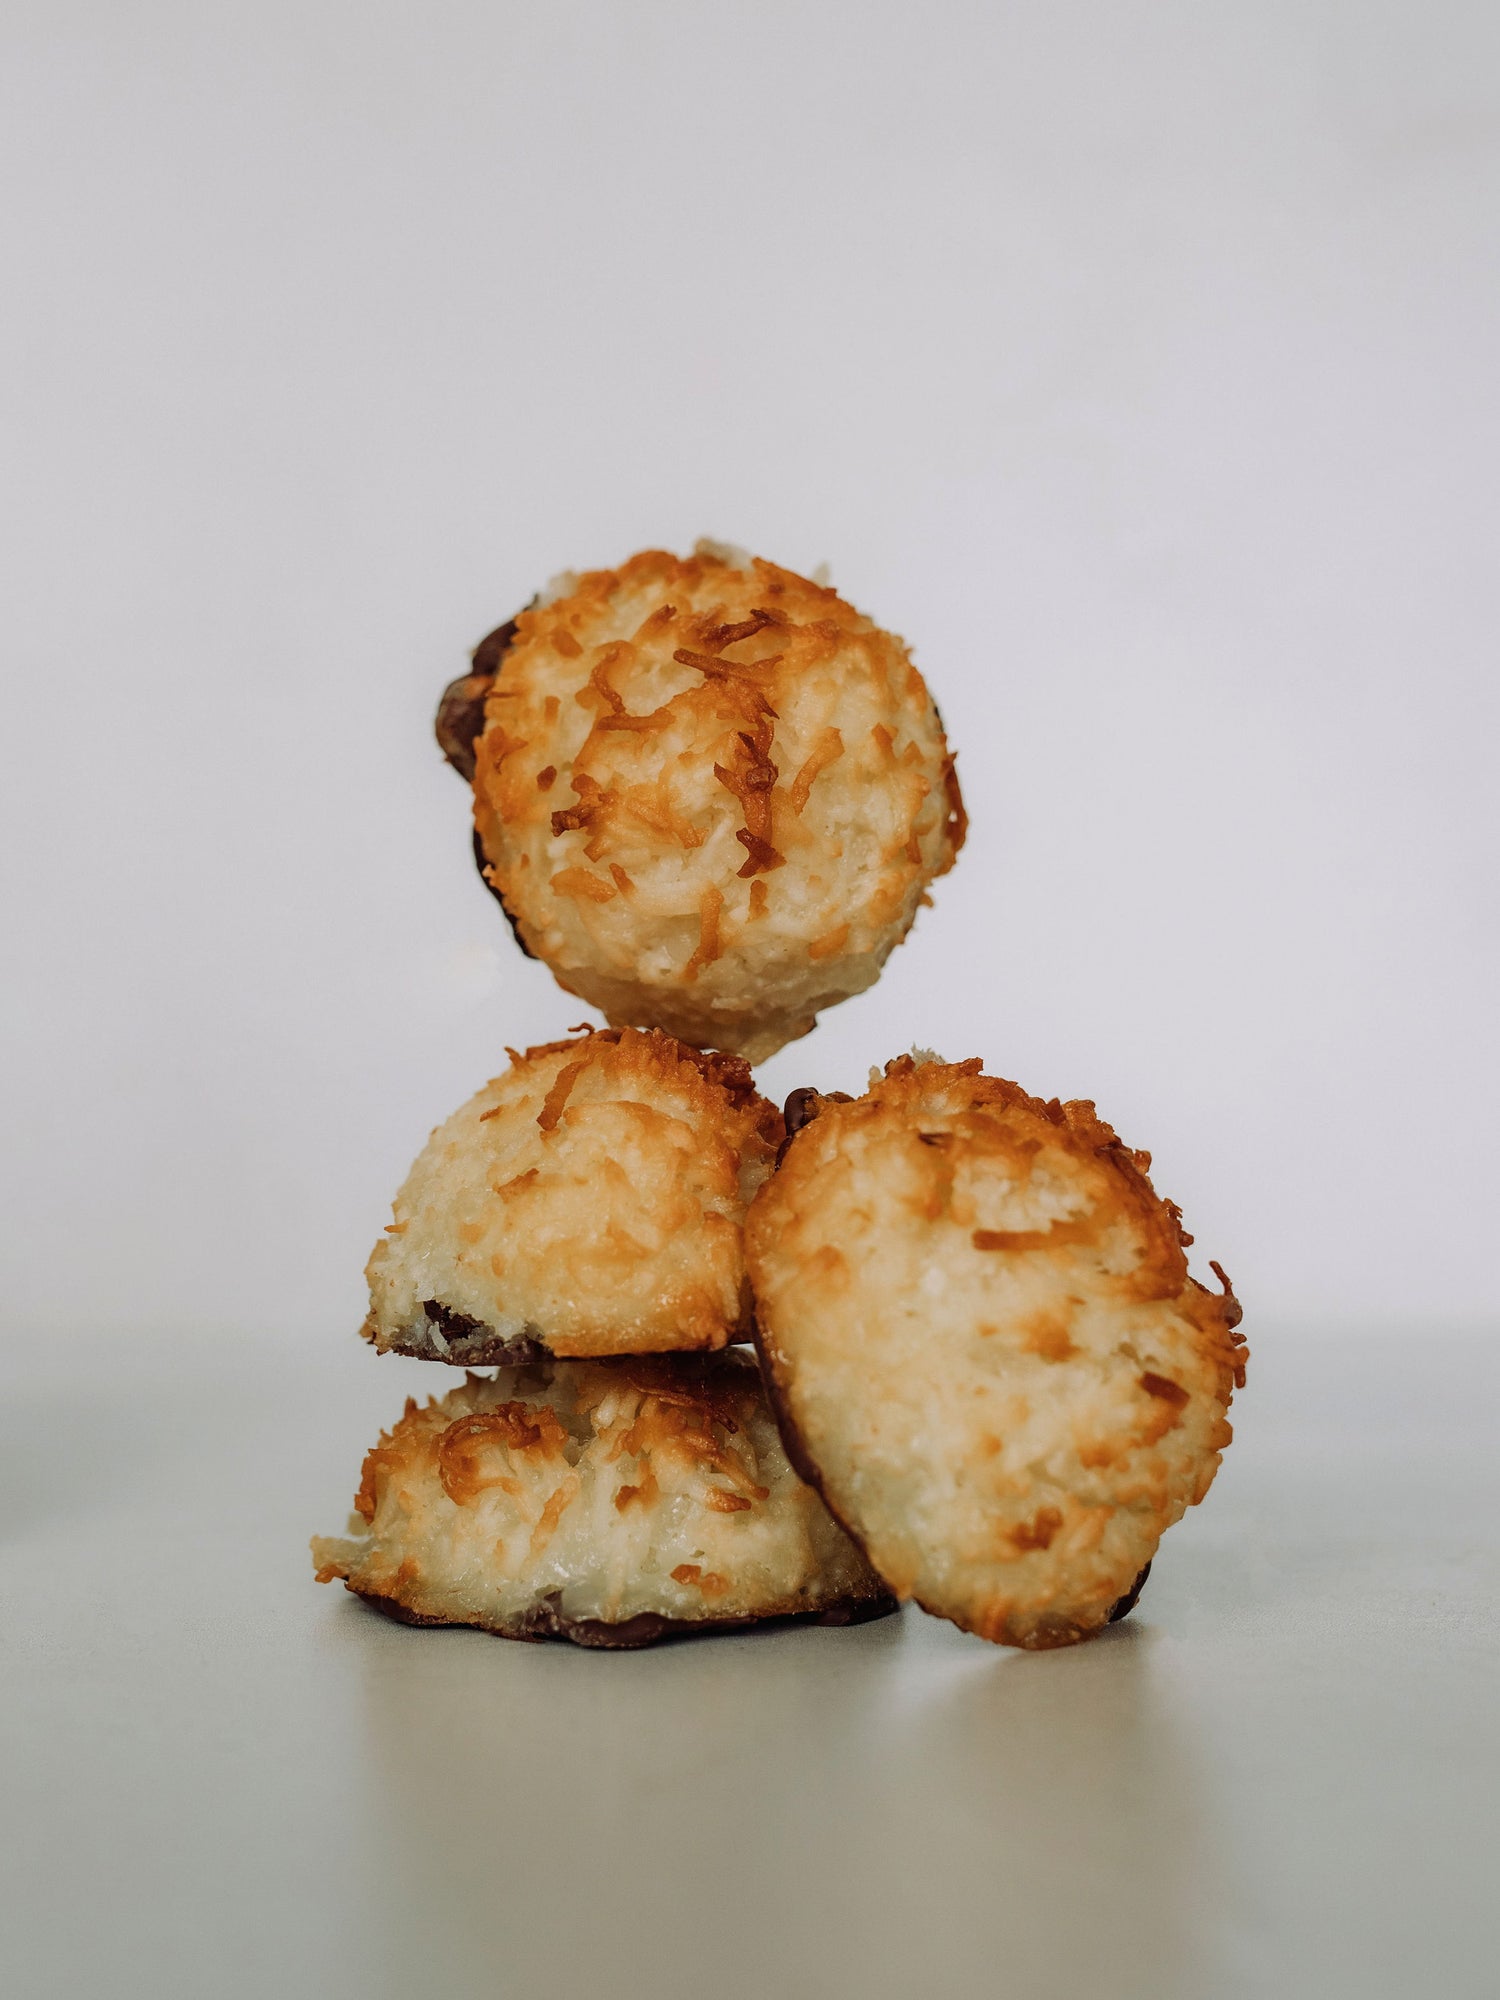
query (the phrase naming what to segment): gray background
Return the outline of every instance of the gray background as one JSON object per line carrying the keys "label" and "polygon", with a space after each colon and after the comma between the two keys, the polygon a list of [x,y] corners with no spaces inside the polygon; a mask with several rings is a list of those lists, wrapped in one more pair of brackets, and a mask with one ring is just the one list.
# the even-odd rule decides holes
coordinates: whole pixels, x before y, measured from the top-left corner
{"label": "gray background", "polygon": [[949,720],[974,818],[971,846],[879,986],[766,1067],[767,1088],[861,1086],[866,1068],[917,1041],[1054,1094],[1095,1096],[1259,1313],[1314,1322],[1476,1318],[1493,1299],[1496,924],[1493,892],[1500,196],[1500,9],[1402,0],[925,5],[85,5],[7,9],[4,395],[10,444],[3,855],[17,997],[8,998],[4,1298],[21,1328],[347,1329],[359,1320],[362,1260],[425,1133],[524,1042],[554,1036],[585,1012],[517,954],[468,864],[466,795],[429,744],[434,694],[476,640],[554,572],[713,532],[833,581],[911,641]]}

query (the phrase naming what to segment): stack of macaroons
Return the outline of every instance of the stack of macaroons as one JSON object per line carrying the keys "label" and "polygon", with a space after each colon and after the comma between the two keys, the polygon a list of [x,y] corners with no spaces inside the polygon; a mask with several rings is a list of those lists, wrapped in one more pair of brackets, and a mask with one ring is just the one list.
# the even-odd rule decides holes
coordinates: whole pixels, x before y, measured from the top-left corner
{"label": "stack of macaroons", "polygon": [[586,1646],[636,1647],[672,1634],[794,1618],[844,1624],[894,1611],[896,1601],[817,1495],[790,1468],[755,1365],[745,1348],[753,1317],[744,1257],[744,1218],[785,1137],[782,1115],[758,1093],[743,1059],[696,1050],[657,1030],[594,1030],[523,1052],[432,1135],[396,1199],[393,1219],[369,1261],[370,1314],[362,1330],[379,1350],[499,1371],[407,1413],[367,1456],[349,1540],[314,1540],[319,1579],[336,1578],[392,1616],[412,1622],[474,1624],[513,1638],[566,1637]]}
{"label": "stack of macaroons", "polygon": [[912,1600],[986,1639],[1036,1649],[1085,1639],[1133,1607],[1163,1531],[1207,1491],[1230,1433],[1224,1412],[1245,1371],[1236,1300],[1189,1277],[1179,1215],[1089,1103],[1044,1102],[968,1063],[898,1057],[860,1098],[794,1091],[784,1115],[757,1092],[749,1065],[810,1030],[820,1010],[870,985],[963,840],[964,813],[937,710],[902,645],[821,585],[715,544],[684,560],[649,551],[616,570],[565,578],[485,641],[439,705],[439,744],[474,787],[475,855],[521,946],[613,1024],[523,1051],[429,1137],[369,1263],[366,1337],[377,1349],[464,1368],[461,1386],[406,1413],[367,1455],[347,1537],[314,1539],[315,1568],[396,1619],[611,1648],[771,1621],[862,1622]]}

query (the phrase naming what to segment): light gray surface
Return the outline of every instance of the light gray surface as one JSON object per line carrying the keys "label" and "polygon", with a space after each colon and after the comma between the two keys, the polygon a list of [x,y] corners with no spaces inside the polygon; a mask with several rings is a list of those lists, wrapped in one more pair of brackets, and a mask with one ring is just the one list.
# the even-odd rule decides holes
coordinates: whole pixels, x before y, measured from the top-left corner
{"label": "light gray surface", "polygon": [[351,1342],[222,1350],[116,1342],[9,1362],[3,1408],[4,1842],[8,1907],[0,1964],[7,1995],[448,1995],[614,1991],[731,1995],[1183,1996],[1493,1994],[1500,1567],[1494,1425],[1500,1344],[1415,1333],[1401,1341],[1259,1336],[1237,1442],[1209,1502],[1168,1538],[1138,1615],[1101,1641],[1062,1655],[1006,1655],[916,1613],[859,1630],[772,1632],[615,1657],[393,1626],[310,1578],[305,1536],[340,1525],[362,1450],[411,1387],[430,1389],[448,1370],[370,1358]]}

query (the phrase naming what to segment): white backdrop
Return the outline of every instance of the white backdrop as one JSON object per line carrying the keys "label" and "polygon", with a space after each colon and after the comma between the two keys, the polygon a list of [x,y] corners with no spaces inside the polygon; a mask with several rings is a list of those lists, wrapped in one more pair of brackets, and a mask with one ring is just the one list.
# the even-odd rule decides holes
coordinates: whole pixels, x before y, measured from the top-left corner
{"label": "white backdrop", "polygon": [[1259,1318],[1309,1324],[1476,1318],[1493,1302],[1497,1208],[1494,842],[1500,195],[1500,10],[1483,0],[1112,0],[1112,5],[634,4],[12,4],[4,74],[8,609],[4,628],[5,1315],[20,1335],[85,1325],[346,1335],[361,1314],[361,1263],[424,1133],[523,1042],[551,1037],[584,1014],[517,952],[468,861],[466,793],[430,744],[434,698],[472,643],[552,573],[711,533],[810,568],[910,639],[948,719],[975,824],[968,849],[878,986],[764,1069],[766,1087],[859,1087],[866,1067],[917,1040],[1059,1095],[1091,1095],[1156,1169]]}

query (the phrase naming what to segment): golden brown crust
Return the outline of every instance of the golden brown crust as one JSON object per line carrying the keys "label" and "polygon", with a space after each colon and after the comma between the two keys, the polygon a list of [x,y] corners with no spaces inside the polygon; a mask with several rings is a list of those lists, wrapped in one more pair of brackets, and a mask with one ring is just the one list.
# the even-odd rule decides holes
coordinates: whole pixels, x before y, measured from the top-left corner
{"label": "golden brown crust", "polygon": [[315,1538],[313,1549],[318,1581],[339,1580],[391,1616],[416,1624],[467,1624],[519,1639],[553,1635],[596,1646],[641,1645],[682,1632],[729,1629],[775,1619],[857,1622],[896,1608],[888,1591],[786,1462],[755,1366],[746,1355],[730,1354],[566,1363],[508,1370],[492,1381],[472,1376],[440,1402],[408,1403],[402,1418],[366,1456],[349,1539]]}
{"label": "golden brown crust", "polygon": [[[548,963],[562,986],[601,1007],[615,1024],[659,1024],[686,1041],[733,1049],[757,1061],[811,1027],[819,1009],[868,986],[910,925],[932,879],[953,864],[966,824],[952,759],[928,691],[901,644],[824,588],[760,560],[743,569],[702,548],[685,561],[656,550],[579,579],[567,595],[522,613],[487,698],[474,775],[476,825],[487,876],[528,950]],[[453,713],[473,714],[469,676],[450,693]]]}
{"label": "golden brown crust", "polygon": [[779,1113],[756,1092],[743,1059],[688,1047],[659,1032],[613,1028],[528,1049],[433,1134],[396,1200],[393,1221],[369,1261],[371,1311],[362,1332],[380,1349],[474,1366],[530,1360],[544,1354],[582,1356],[720,1347],[745,1333],[749,1304],[741,1230],[749,1199],[771,1166],[784,1129]]}
{"label": "golden brown crust", "polygon": [[1148,1156],[1126,1148],[1088,1102],[1045,1102],[969,1063],[951,1065],[898,1059],[861,1100],[788,1103],[790,1135],[779,1170],[758,1195],[747,1226],[747,1258],[757,1298],[757,1344],[789,1457],[900,1595],[991,1639],[1036,1648],[1073,1642],[1127,1611],[1163,1530],[1206,1491],[1231,1432],[1223,1417],[1246,1362],[1232,1290],[1213,1295],[1188,1275],[1179,1212],[1151,1189]]}

